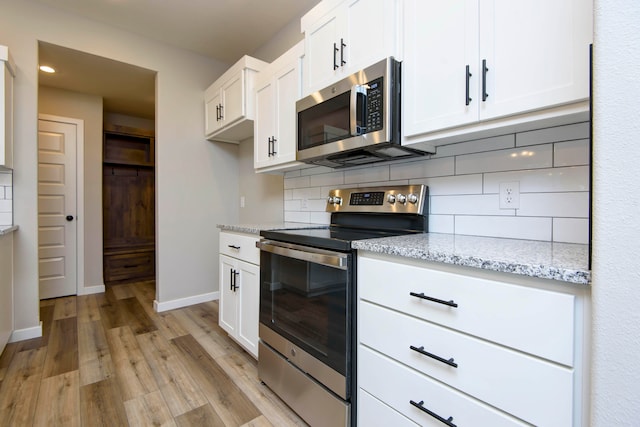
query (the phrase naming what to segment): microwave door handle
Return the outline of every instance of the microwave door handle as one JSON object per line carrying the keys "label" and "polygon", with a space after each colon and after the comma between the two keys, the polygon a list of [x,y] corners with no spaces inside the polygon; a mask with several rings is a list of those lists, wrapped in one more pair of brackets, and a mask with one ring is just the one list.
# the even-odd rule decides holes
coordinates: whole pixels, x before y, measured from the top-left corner
{"label": "microwave door handle", "polygon": [[347,270],[347,264],[348,258],[346,254],[313,248],[290,244],[283,244],[276,242],[267,240],[256,242],[256,247],[263,251],[291,258],[309,262],[343,270]]}
{"label": "microwave door handle", "polygon": [[[365,122],[366,112],[366,103],[368,85],[353,85],[351,89],[350,104],[350,135],[355,136],[363,134],[363,130],[366,126]],[[358,100],[359,96],[363,98],[360,109],[358,109]],[[358,120],[364,126],[358,127]]]}

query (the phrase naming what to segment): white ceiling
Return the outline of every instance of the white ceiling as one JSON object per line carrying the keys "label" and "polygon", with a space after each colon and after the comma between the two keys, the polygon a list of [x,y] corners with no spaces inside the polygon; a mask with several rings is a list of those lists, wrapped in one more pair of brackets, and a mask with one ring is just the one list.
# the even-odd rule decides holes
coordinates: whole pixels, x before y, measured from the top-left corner
{"label": "white ceiling", "polygon": [[[321,0],[32,0],[37,2],[135,33],[177,47],[189,50],[231,64],[245,54],[250,54],[267,42],[292,21],[316,5]],[[40,73],[40,84],[104,96],[105,110],[153,119],[153,101],[148,98],[153,95],[155,74],[147,70],[45,43],[40,43],[40,60],[55,60],[68,66],[59,65],[57,69],[64,69],[65,77],[51,76]],[[94,74],[105,65],[108,69],[100,75]],[[126,87],[131,90],[114,92],[119,87]],[[144,87],[144,92],[133,90]],[[92,76],[88,82],[85,76]]]}

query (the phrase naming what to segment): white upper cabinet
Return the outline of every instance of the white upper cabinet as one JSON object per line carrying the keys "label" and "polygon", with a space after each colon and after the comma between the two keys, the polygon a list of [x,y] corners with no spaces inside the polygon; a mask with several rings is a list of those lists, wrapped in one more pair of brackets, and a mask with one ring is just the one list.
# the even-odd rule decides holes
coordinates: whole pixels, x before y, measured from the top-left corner
{"label": "white upper cabinet", "polygon": [[323,1],[302,18],[301,24],[305,37],[305,79],[303,87],[303,96],[323,88],[344,77],[389,56],[399,58],[401,7],[399,0],[343,0],[337,4],[333,1]]}
{"label": "white upper cabinet", "polygon": [[6,46],[0,46],[0,60],[2,64],[0,71],[0,79],[2,82],[0,85],[0,167],[9,168],[13,168],[13,83],[15,75],[15,65]]}
{"label": "white upper cabinet", "polygon": [[[589,98],[589,45],[592,40],[592,2],[588,0],[463,0],[445,3],[433,0],[406,0],[404,14],[403,110],[404,114],[403,128],[405,137],[431,133],[440,130],[549,109],[553,107],[575,105]],[[553,114],[571,113],[578,110],[566,109]],[[525,120],[535,120],[538,116],[531,114]],[[492,126],[500,126],[506,123],[495,122]],[[585,110],[586,102],[580,108]]]}
{"label": "white upper cabinet", "polygon": [[254,167],[257,172],[263,172],[282,171],[289,168],[302,166],[296,159],[296,101],[301,97],[302,78],[302,63],[304,55],[304,42],[301,41],[287,52],[270,64],[259,74],[256,82],[255,103],[256,108],[254,126]]}
{"label": "white upper cabinet", "polygon": [[268,64],[262,61],[245,55],[205,91],[205,134],[208,140],[237,143],[253,135],[254,103],[254,83],[256,75]]}

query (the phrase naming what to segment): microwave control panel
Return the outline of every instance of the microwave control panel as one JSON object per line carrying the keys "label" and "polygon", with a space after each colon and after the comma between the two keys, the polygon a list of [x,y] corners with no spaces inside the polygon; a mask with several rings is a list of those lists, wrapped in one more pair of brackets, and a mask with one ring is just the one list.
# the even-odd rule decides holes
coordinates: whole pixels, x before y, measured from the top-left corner
{"label": "microwave control panel", "polygon": [[366,122],[366,133],[382,130],[383,126],[383,78],[381,77],[377,79],[367,83],[368,89],[367,88]]}

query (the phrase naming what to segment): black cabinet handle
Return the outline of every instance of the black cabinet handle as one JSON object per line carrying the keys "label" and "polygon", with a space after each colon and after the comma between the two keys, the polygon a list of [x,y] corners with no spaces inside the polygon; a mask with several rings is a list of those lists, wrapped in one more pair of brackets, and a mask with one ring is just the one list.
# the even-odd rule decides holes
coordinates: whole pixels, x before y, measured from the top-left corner
{"label": "black cabinet handle", "polygon": [[65,219],[70,222],[71,221],[75,218],[71,215],[67,215]]}
{"label": "black cabinet handle", "polygon": [[240,246],[232,245],[228,245],[228,247],[236,250],[240,250]]}
{"label": "black cabinet handle", "polygon": [[411,296],[427,300],[441,304],[456,308],[458,307],[458,304],[453,301],[454,300],[447,301],[431,297],[424,295],[424,293],[419,293],[410,292]]}
{"label": "black cabinet handle", "polygon": [[271,140],[272,146],[272,155],[274,156],[278,153],[275,150],[275,142],[277,142],[277,140],[274,135]]}
{"label": "black cabinet handle", "polygon": [[419,347],[411,346],[410,345],[410,349],[417,352],[421,354],[429,357],[446,364],[455,368],[457,368],[458,364],[454,362],[454,358],[446,359],[443,358],[434,354],[428,352],[424,350],[424,346]]}
{"label": "black cabinet handle", "polygon": [[230,291],[233,291],[234,273],[234,270],[232,269],[230,269]]}
{"label": "black cabinet handle", "polygon": [[233,269],[233,274],[232,291],[236,292],[235,291],[240,287],[237,284],[237,277],[239,274],[239,272],[234,270]]}
{"label": "black cabinet handle", "polygon": [[340,60],[341,64],[339,65],[343,66],[347,63],[346,62],[344,59],[344,49],[346,46],[346,45],[341,37],[340,42],[341,45],[340,50]]}
{"label": "black cabinet handle", "polygon": [[486,91],[487,86],[486,85],[486,75],[489,70],[486,66],[486,59],[483,59],[482,62],[482,101],[485,102],[489,95]]}
{"label": "black cabinet handle", "polygon": [[268,157],[270,157],[272,156],[272,152],[271,150],[272,144],[271,146],[272,140],[270,136],[268,139]]}
{"label": "black cabinet handle", "polygon": [[472,100],[470,96],[470,77],[472,77],[472,75],[470,72],[470,66],[466,64],[466,88],[465,105],[468,106]]}
{"label": "black cabinet handle", "polygon": [[423,406],[424,405],[424,401],[416,402],[412,400],[410,400],[410,404],[414,406],[441,422],[451,427],[458,427],[452,422],[454,417],[450,417],[446,419],[431,411]]}
{"label": "black cabinet handle", "polygon": [[216,107],[216,121],[219,121],[220,119],[220,107],[219,103]]}
{"label": "black cabinet handle", "polygon": [[333,69],[335,70],[340,67],[337,64],[337,59],[336,55],[339,49],[338,48],[336,44],[337,43],[333,43]]}
{"label": "black cabinet handle", "polygon": [[224,116],[223,115],[223,109],[224,107],[221,103],[220,105],[220,120],[223,120]]}

